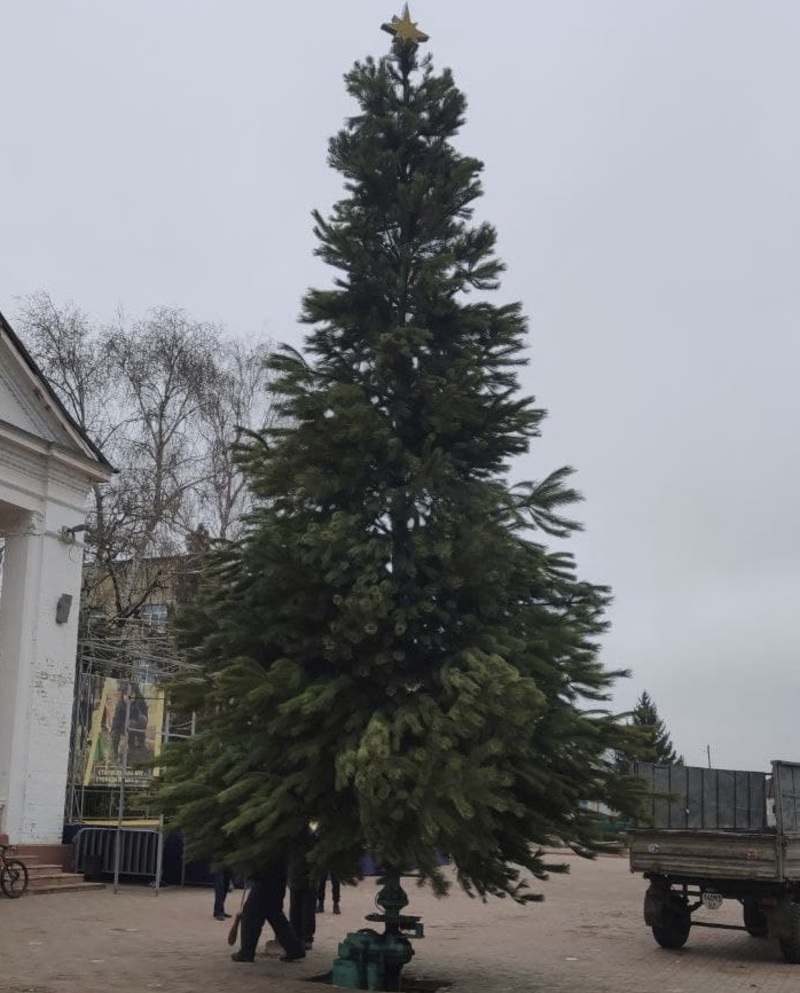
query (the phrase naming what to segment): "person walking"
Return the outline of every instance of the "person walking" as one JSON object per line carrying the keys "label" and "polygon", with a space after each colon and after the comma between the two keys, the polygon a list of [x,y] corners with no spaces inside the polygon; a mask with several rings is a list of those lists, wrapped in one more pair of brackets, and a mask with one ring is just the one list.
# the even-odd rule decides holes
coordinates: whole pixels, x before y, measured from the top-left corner
{"label": "person walking", "polygon": [[315,909],[317,888],[311,876],[307,858],[308,847],[314,842],[314,834],[310,827],[297,837],[290,851],[288,866],[288,883],[290,904],[289,919],[293,929],[302,942],[305,949],[310,950],[313,945],[316,930]]}
{"label": "person walking", "polygon": [[232,914],[225,912],[225,901],[231,885],[231,881],[232,877],[230,871],[224,869],[213,873],[214,895],[214,901],[213,916],[215,920],[225,920],[230,918]]}
{"label": "person walking", "polygon": [[240,949],[230,957],[237,962],[253,962],[261,932],[266,921],[271,927],[284,951],[280,961],[290,962],[302,959],[306,956],[303,944],[283,912],[283,903],[287,886],[287,873],[285,863],[276,862],[251,875],[248,894],[243,907],[240,929]]}
{"label": "person walking", "polygon": [[333,904],[333,913],[337,915],[341,913],[340,908],[340,881],[337,875],[331,872],[325,872],[318,885],[316,899],[317,897],[316,913],[324,913],[325,895],[327,879],[330,878],[331,886],[331,896]]}

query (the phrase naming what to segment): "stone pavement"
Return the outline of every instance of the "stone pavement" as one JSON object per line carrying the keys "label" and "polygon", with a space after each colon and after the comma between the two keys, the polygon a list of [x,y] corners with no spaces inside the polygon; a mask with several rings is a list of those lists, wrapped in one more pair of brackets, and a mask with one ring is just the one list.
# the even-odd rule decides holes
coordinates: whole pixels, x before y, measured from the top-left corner
{"label": "stone pavement", "polygon": [[[455,889],[451,898],[440,902],[408,880],[409,913],[423,914],[427,936],[415,944],[417,955],[404,974],[411,978],[449,985],[449,993],[713,993],[799,993],[800,967],[785,963],[775,942],[755,939],[742,932],[695,928],[683,951],[660,950],[641,919],[644,880],[629,873],[625,857],[603,857],[592,863],[569,855],[570,873],[537,886],[546,902],[522,907],[504,899],[483,904]],[[319,993],[332,987],[308,981],[329,971],[338,943],[347,931],[367,926],[363,915],[374,910],[375,880],[366,879],[357,888],[342,887],[342,916],[317,915],[318,935],[314,950],[302,962],[287,964],[261,954],[254,964],[232,963],[226,939],[229,924],[212,920],[212,892],[205,889],[168,887],[157,896],[146,887],[25,897],[14,902],[0,896],[0,992],[5,993],[198,993]],[[719,912],[701,911],[709,919],[740,924],[740,906],[727,900]],[[238,893],[228,897],[228,910],[236,910]]]}

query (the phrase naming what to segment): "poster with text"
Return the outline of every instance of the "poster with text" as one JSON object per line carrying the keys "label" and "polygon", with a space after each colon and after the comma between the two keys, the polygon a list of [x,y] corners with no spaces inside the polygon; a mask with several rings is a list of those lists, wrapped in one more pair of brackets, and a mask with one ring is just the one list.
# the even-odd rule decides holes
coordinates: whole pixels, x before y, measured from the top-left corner
{"label": "poster with text", "polygon": [[144,785],[156,772],[154,764],[160,753],[164,714],[164,693],[155,684],[99,676],[93,706],[88,748],[88,757],[83,780],[84,786],[119,786],[124,768],[126,786]]}

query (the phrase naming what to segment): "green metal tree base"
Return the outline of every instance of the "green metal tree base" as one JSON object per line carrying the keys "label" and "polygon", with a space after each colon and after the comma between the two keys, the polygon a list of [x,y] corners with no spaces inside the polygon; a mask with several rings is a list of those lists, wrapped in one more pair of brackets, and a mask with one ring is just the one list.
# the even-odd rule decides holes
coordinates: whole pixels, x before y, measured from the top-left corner
{"label": "green metal tree base", "polygon": [[408,897],[401,885],[399,871],[391,870],[378,880],[382,887],[375,899],[385,913],[367,915],[367,921],[384,924],[384,932],[380,933],[372,928],[366,928],[350,933],[339,946],[337,959],[333,962],[332,977],[333,985],[346,988],[379,991],[400,991],[401,969],[415,955],[409,937],[420,938],[424,936],[423,926],[419,917],[399,913],[408,903]]}

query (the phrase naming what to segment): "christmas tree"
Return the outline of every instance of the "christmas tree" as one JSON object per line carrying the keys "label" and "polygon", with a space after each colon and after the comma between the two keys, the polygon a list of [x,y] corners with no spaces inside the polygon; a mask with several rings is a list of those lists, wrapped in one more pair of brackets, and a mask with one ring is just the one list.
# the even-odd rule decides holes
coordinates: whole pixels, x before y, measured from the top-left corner
{"label": "christmas tree", "polygon": [[389,56],[357,63],[344,79],[358,110],[329,144],[329,163],[344,178],[345,194],[328,217],[314,214],[317,253],[336,273],[331,287],[307,292],[302,316],[309,329],[302,352],[284,346],[272,362],[281,421],[242,445],[238,455],[258,502],[244,538],[209,555],[194,604],[183,614],[178,637],[197,669],[173,688],[173,707],[199,712],[197,735],[167,750],[161,800],[194,853],[250,869],[279,854],[310,820],[319,827],[310,863],[354,875],[364,850],[398,868],[413,866],[442,891],[441,854],[450,855],[459,882],[470,892],[530,898],[519,871],[545,876],[539,847],[556,841],[590,845],[595,825],[580,801],[600,800],[629,812],[637,785],[617,772],[612,755],[626,744],[628,731],[604,703],[619,672],[606,671],[597,657],[610,591],[579,579],[569,553],[548,549],[548,540],[568,538],[579,526],[568,514],[578,497],[563,467],[534,482],[510,483],[511,465],[538,435],[545,412],[519,390],[518,371],[526,362],[526,321],[519,304],[490,302],[503,270],[492,225],[473,221],[483,165],[452,144],[465,120],[465,100],[447,69],[437,74],[407,13],[384,26],[395,36]]}

